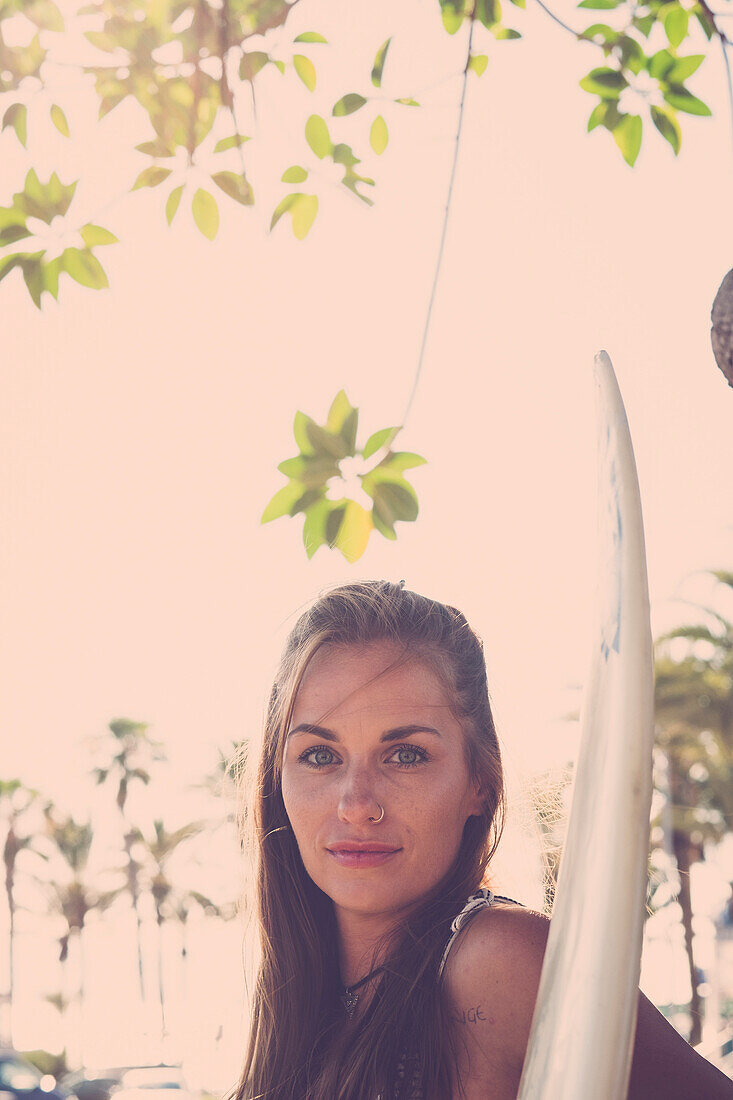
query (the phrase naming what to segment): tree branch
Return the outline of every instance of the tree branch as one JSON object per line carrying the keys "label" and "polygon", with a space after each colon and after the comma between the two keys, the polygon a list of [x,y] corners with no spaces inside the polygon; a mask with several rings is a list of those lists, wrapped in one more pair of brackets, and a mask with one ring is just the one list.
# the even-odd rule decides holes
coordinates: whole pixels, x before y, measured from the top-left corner
{"label": "tree branch", "polygon": [[463,70],[463,77],[453,160],[446,201],[445,211],[435,271],[428,306],[416,372],[412,388],[401,422],[401,427],[404,427],[410,412],[420,378],[437,286],[441,269],[446,235],[450,212],[462,129],[465,102],[475,19],[475,3],[471,15],[466,58]]}

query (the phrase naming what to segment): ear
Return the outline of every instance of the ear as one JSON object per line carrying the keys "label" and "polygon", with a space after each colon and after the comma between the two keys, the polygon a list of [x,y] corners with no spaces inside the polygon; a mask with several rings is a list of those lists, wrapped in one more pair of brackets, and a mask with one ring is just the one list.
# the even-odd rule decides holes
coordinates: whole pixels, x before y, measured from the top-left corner
{"label": "ear", "polygon": [[467,804],[469,811],[469,816],[481,816],[485,808],[485,792],[477,777],[470,781]]}

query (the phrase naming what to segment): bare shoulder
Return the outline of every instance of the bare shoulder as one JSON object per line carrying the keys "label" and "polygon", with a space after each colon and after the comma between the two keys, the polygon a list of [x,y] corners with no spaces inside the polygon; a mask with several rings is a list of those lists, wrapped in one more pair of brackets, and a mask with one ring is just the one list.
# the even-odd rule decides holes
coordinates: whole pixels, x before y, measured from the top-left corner
{"label": "bare shoulder", "polygon": [[478,912],[458,936],[450,951],[445,971],[445,988],[458,1045],[460,1071],[468,1100],[490,1094],[500,1100],[516,1096],[532,1020],[550,923],[549,918],[533,910],[497,902],[489,909]]}

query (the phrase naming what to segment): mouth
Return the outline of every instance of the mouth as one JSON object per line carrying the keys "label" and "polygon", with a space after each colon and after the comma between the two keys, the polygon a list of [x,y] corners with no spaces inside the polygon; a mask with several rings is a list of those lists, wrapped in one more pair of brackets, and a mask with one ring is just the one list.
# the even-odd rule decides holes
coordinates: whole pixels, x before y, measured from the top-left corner
{"label": "mouth", "polygon": [[381,847],[371,849],[347,849],[343,848],[327,849],[338,864],[345,867],[360,868],[371,867],[381,865],[396,856],[402,850]]}

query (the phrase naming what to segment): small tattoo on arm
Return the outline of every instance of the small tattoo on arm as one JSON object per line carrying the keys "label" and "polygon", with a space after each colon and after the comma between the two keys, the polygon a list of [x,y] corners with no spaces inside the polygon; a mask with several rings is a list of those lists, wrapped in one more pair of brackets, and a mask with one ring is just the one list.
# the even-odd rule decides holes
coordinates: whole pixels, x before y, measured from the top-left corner
{"label": "small tattoo on arm", "polygon": [[483,1012],[480,1004],[476,1006],[468,1009],[463,1009],[461,1012],[453,1013],[451,1017],[452,1022],[463,1024],[474,1024],[480,1021],[484,1021],[488,1020],[491,1024],[494,1022],[493,1018],[488,1018]]}

